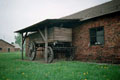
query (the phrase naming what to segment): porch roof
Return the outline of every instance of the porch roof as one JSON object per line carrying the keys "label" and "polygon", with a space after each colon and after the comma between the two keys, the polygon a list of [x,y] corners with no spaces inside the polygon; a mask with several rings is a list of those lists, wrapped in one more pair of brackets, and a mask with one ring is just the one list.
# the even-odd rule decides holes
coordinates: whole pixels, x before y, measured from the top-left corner
{"label": "porch roof", "polygon": [[39,22],[30,26],[20,30],[14,32],[16,33],[20,33],[29,32],[38,31],[36,30],[41,29],[45,27],[45,26],[50,27],[56,26],[59,27],[69,27],[67,28],[73,27],[78,24],[79,24],[80,20],[78,19],[46,19],[46,20]]}

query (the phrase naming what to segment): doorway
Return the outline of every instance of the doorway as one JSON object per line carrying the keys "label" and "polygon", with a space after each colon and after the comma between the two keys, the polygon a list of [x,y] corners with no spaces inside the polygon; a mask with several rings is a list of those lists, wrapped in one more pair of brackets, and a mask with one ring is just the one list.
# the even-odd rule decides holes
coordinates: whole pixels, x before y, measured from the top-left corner
{"label": "doorway", "polygon": [[8,52],[10,52],[10,48],[8,48]]}

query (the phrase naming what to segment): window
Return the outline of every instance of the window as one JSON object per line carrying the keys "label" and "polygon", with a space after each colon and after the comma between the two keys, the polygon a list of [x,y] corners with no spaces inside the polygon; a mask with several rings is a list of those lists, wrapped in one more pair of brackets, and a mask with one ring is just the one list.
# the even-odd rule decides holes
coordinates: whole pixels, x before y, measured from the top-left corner
{"label": "window", "polygon": [[0,51],[2,51],[2,48],[0,48]]}
{"label": "window", "polygon": [[104,27],[100,27],[96,28],[91,28],[90,31],[90,44],[93,45],[103,45],[104,43]]}

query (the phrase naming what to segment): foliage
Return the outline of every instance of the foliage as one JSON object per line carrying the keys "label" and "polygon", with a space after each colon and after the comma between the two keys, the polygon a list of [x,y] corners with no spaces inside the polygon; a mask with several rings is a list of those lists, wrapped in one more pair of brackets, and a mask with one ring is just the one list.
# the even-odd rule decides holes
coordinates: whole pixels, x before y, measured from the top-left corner
{"label": "foliage", "polygon": [[83,62],[77,61],[61,61],[49,64],[43,63],[39,61],[30,61],[26,60],[22,61],[21,59],[21,55],[18,53],[0,53],[0,80],[119,80],[120,78],[120,65],[114,65],[90,63]]}
{"label": "foliage", "polygon": [[11,44],[14,44],[14,42],[11,42]]}
{"label": "foliage", "polygon": [[[18,33],[15,37],[15,43],[18,44],[22,49],[22,38],[21,34]],[[24,48],[24,52],[25,50],[25,41],[23,46]]]}
{"label": "foliage", "polygon": [[21,46],[22,39],[21,34],[18,33],[15,37],[15,43],[20,45],[18,46]]}

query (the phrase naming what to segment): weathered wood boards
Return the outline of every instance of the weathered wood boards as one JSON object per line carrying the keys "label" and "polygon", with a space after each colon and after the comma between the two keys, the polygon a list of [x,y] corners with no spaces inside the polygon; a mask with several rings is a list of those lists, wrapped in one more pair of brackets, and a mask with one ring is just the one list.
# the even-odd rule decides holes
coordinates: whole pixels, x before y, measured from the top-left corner
{"label": "weathered wood boards", "polygon": [[[48,28],[48,35],[47,33],[48,37],[48,42],[60,41],[61,42],[72,42],[72,29],[70,28],[56,27],[51,27],[53,28]],[[34,32],[36,33],[33,33],[29,35],[29,39],[36,42],[37,43],[44,43],[44,41],[42,37],[42,36],[41,37],[39,32]],[[45,31],[43,30],[40,31],[43,33],[44,36],[45,34],[44,35]]]}
{"label": "weathered wood boards", "polygon": [[68,42],[72,42],[72,29],[70,28],[64,28],[58,27],[54,27],[54,40],[57,41]]}

